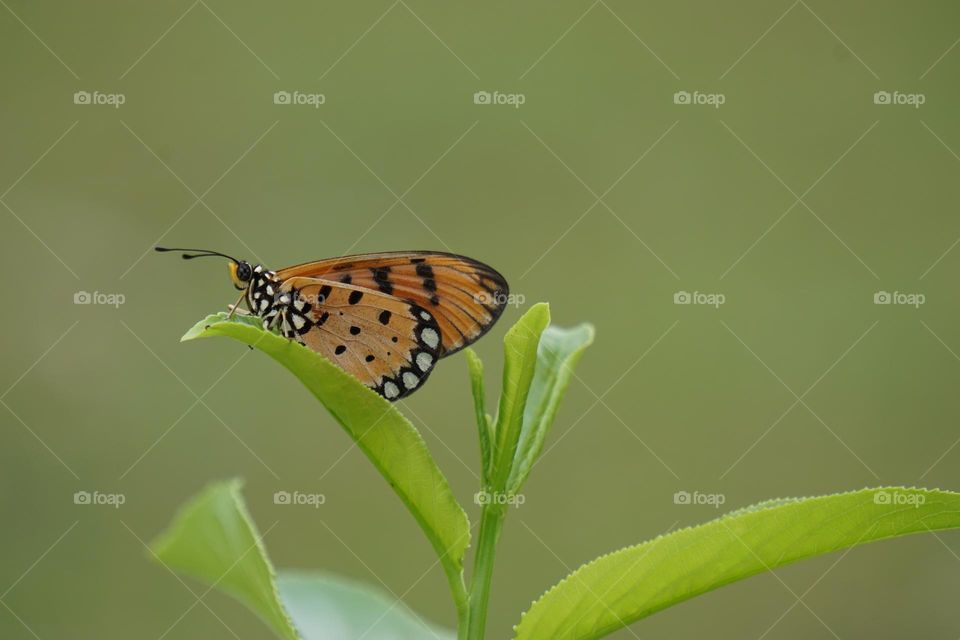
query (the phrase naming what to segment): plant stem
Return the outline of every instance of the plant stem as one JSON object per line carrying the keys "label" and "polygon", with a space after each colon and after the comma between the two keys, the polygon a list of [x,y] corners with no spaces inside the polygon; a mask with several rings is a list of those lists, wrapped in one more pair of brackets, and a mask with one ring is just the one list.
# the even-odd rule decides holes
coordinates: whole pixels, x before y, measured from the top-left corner
{"label": "plant stem", "polygon": [[506,513],[506,505],[488,504],[482,506],[480,529],[470,591],[468,628],[465,640],[483,640],[496,548]]}
{"label": "plant stem", "polygon": [[457,616],[457,638],[465,638],[468,630],[469,612],[469,596],[463,578],[462,570],[455,576],[448,572],[448,579],[455,603]]}

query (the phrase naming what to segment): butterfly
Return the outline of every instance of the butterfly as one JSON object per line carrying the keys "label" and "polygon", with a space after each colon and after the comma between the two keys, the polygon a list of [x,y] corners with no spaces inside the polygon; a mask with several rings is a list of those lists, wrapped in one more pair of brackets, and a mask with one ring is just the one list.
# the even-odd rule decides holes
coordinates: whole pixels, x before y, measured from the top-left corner
{"label": "butterfly", "polygon": [[506,279],[490,266],[467,257],[443,252],[405,251],[364,254],[313,261],[273,271],[213,250],[156,247],[156,252],[183,251],[183,259],[217,256],[227,259],[232,284],[243,293],[230,312],[243,312],[238,308],[242,300],[251,314],[260,317],[264,329],[272,330],[326,357],[388,400],[395,401],[422,387],[438,360],[459,351],[484,335],[500,317],[508,300],[509,288]]}

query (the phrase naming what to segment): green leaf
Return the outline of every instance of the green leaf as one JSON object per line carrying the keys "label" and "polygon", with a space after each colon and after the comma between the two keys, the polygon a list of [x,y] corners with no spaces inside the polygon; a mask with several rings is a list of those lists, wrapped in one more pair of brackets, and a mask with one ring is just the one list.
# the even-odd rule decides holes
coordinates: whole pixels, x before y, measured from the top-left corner
{"label": "green leaf", "polygon": [[544,331],[539,341],[536,369],[527,399],[519,441],[507,486],[507,491],[514,494],[519,492],[539,454],[573,374],[573,369],[585,350],[594,340],[594,328],[588,324],[582,324],[576,327],[568,329],[551,326]]}
{"label": "green leaf", "polygon": [[549,305],[540,302],[529,309],[507,333],[504,339],[504,364],[500,402],[495,430],[494,465],[492,477],[493,489],[498,492],[503,489],[509,476],[523,425],[523,417],[529,390],[536,368],[539,339],[550,320]]}
{"label": "green leaf", "polygon": [[213,336],[227,336],[257,348],[290,370],[330,412],[393,488],[421,526],[439,556],[458,605],[464,606],[465,596],[462,579],[463,558],[470,541],[470,528],[466,514],[455,498],[447,481],[431,456],[419,432],[393,405],[325,358],[301,345],[262,329],[258,319],[239,316],[227,321],[227,314],[221,313],[205,318],[186,333],[182,340]]}
{"label": "green leaf", "polygon": [[483,375],[484,371],[482,362],[479,357],[471,348],[465,350],[471,381],[471,388],[474,401],[474,406],[480,444],[482,469],[482,481],[485,486],[490,476],[492,460],[491,453],[491,424],[485,410],[485,391]]}
{"label": "green leaf", "polygon": [[394,598],[365,584],[318,572],[284,571],[279,575],[278,584],[282,599],[305,640],[342,640],[346,638],[363,638],[367,640],[455,640],[457,634],[428,623]]}
{"label": "green leaf", "polygon": [[684,529],[598,558],[576,570],[538,599],[523,616],[516,630],[516,640],[580,640],[600,638],[628,624],[675,604],[724,585],[788,563],[869,542],[921,532],[960,528],[960,494],[946,491],[897,488],[879,488],[811,498],[770,501],[731,513],[697,527]]}
{"label": "green leaf", "polygon": [[273,570],[262,543],[262,539],[248,513],[240,493],[241,481],[234,480],[211,485],[183,507],[168,530],[152,543],[151,548],[157,559],[170,567],[191,575],[233,596],[259,615],[283,640],[298,640],[298,635],[279,600]]}

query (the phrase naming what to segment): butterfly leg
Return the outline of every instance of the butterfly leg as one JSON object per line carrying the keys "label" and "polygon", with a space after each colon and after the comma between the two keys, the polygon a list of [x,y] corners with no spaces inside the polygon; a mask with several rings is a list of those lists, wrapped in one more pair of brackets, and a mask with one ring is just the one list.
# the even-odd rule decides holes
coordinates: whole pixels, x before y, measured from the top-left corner
{"label": "butterfly leg", "polygon": [[232,319],[233,316],[238,313],[244,315],[248,315],[248,312],[239,308],[240,303],[244,298],[247,292],[244,292],[236,302],[232,305],[227,305],[230,312],[228,316],[228,320]]}
{"label": "butterfly leg", "polygon": [[265,315],[262,321],[263,330],[264,329],[268,331],[273,331],[280,320],[280,313],[278,308],[274,307]]}

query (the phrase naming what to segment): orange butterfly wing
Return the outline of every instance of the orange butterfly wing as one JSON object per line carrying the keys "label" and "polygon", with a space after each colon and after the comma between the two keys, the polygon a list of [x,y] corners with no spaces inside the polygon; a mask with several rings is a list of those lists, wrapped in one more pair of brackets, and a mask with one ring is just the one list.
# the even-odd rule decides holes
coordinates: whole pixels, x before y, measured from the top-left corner
{"label": "orange butterfly wing", "polygon": [[320,278],[362,287],[413,302],[434,315],[441,333],[441,356],[449,355],[476,341],[493,325],[502,313],[509,294],[509,287],[504,277],[488,265],[463,256],[439,252],[411,251],[355,255],[310,262],[277,271],[277,278],[282,281],[294,277]]}
{"label": "orange butterfly wing", "polygon": [[441,354],[440,331],[435,317],[417,304],[370,289],[316,278],[292,277],[282,282],[281,292],[292,296],[291,307],[281,313],[281,332],[291,338],[299,337],[306,346],[324,356],[388,399],[395,400],[410,394],[424,383]]}

